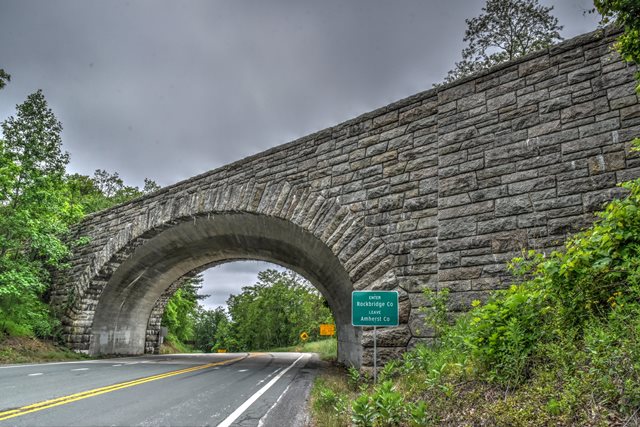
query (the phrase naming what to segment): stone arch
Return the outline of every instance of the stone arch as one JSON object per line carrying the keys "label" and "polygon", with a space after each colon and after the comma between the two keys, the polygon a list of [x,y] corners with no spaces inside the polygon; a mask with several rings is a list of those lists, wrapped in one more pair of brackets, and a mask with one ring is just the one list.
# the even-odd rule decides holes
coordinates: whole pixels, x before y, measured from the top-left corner
{"label": "stone arch", "polygon": [[[350,324],[350,294],[352,290],[372,287],[399,290],[394,270],[395,260],[383,241],[366,226],[363,219],[340,205],[339,198],[330,198],[306,188],[297,188],[285,182],[267,185],[250,181],[240,185],[202,185],[194,190],[165,194],[161,192],[102,214],[102,218],[91,217],[82,226],[83,231],[93,231],[92,241],[71,260],[72,268],[67,276],[73,280],[72,286],[59,286],[54,293],[54,303],[62,309],[66,340],[77,350],[93,354],[138,354],[144,352],[148,323],[154,307],[165,291],[181,277],[215,263],[239,259],[257,259],[277,263],[298,272],[311,281],[327,299],[338,324],[340,361],[357,366],[371,358],[363,354],[363,334]],[[403,317],[402,333],[394,335],[397,347],[405,347],[410,337],[406,322],[408,314]]]}

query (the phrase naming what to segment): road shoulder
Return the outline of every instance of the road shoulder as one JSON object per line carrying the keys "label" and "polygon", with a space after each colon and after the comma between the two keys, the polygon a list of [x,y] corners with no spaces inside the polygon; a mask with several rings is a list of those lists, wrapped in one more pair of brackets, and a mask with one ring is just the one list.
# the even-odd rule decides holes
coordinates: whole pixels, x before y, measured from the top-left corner
{"label": "road shoulder", "polygon": [[304,367],[300,368],[296,376],[275,404],[260,421],[259,427],[272,427],[277,426],[304,427],[309,425],[310,416],[309,407],[310,394],[313,382],[320,369],[328,363],[321,361],[317,354],[313,354],[308,360]]}

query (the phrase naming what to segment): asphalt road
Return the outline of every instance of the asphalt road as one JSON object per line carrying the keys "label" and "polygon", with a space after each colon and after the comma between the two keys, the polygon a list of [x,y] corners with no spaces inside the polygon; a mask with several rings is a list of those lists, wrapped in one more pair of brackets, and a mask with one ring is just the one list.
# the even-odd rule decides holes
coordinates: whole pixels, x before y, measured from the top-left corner
{"label": "asphalt road", "polygon": [[319,364],[316,355],[296,353],[228,353],[224,354],[166,355],[41,364],[0,366],[0,426],[265,426],[303,426],[309,390]]}

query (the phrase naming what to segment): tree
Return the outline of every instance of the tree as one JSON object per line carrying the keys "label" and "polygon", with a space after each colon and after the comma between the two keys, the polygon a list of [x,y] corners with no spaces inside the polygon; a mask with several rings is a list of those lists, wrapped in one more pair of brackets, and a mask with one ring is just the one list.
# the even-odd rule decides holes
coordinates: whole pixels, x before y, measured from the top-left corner
{"label": "tree", "polygon": [[6,73],[4,69],[0,69],[0,89],[4,88],[6,85],[6,83],[10,81],[11,77],[8,73]]}
{"label": "tree", "polygon": [[93,177],[77,174],[67,176],[67,183],[72,193],[73,200],[83,208],[83,213],[87,214],[108,208],[127,201],[144,195],[157,190],[161,187],[150,179],[144,178],[144,187],[141,191],[138,187],[125,185],[118,172],[110,173],[105,170],[98,169],[94,173]]}
{"label": "tree", "polygon": [[[10,117],[1,124],[3,137],[0,141],[0,334],[50,336],[54,333],[58,322],[51,316],[45,300],[50,284],[50,270],[64,268],[64,259],[70,251],[63,239],[69,225],[79,221],[84,213],[108,207],[157,188],[155,183],[145,179],[145,190],[126,186],[119,178],[117,173],[109,174],[103,171],[94,178],[79,175],[65,176],[69,155],[62,150],[61,132],[62,126],[49,107],[41,90],[28,96],[24,103],[17,106],[16,117]],[[96,183],[100,179],[114,184],[114,194],[107,196]],[[8,80],[10,76],[0,69],[0,84]]]}
{"label": "tree", "polygon": [[[619,37],[616,44],[616,48],[624,59],[629,62],[634,62],[640,65],[640,2],[637,0],[594,0],[594,4],[597,10],[602,16],[602,24],[606,24],[613,22],[624,29],[624,33]],[[635,89],[640,93],[640,83]],[[640,81],[640,71],[636,76]]]}
{"label": "tree", "polygon": [[216,343],[216,335],[220,325],[224,322],[228,323],[227,315],[222,307],[219,307],[213,310],[207,310],[199,306],[195,314],[195,319],[193,327],[193,336],[194,346],[198,349],[204,352],[210,352]]}
{"label": "tree", "polygon": [[269,269],[259,273],[256,285],[244,287],[239,295],[231,295],[227,302],[232,321],[230,331],[233,335],[241,351],[290,346],[297,343],[301,332],[306,331],[312,339],[318,337],[320,323],[333,323],[332,317],[324,299],[308,282],[295,273]]}
{"label": "tree", "polygon": [[559,32],[563,27],[558,25],[558,19],[551,15],[552,7],[545,7],[538,4],[538,0],[488,0],[480,16],[465,20],[467,27],[463,41],[468,42],[468,46],[462,50],[462,61],[455,64],[455,68],[449,72],[445,78],[445,84],[505,61],[511,60],[537,50],[545,48],[562,39]]}
{"label": "tree", "polygon": [[211,350],[215,351],[222,349],[233,352],[240,351],[243,349],[236,338],[238,334],[234,325],[226,315],[218,321],[216,332],[214,336],[214,344]]}
{"label": "tree", "polygon": [[63,178],[69,155],[62,150],[60,133],[63,127],[48,107],[42,91],[29,95],[23,104],[17,106],[17,115],[10,117],[2,123],[3,138],[0,142],[0,332],[7,332],[14,335],[50,335],[53,325],[48,310],[41,297],[49,287],[49,269],[61,267],[63,258],[67,255],[68,249],[61,239],[69,224],[78,220],[82,211],[70,202],[69,193]]}
{"label": "tree", "polygon": [[192,341],[194,337],[194,329],[196,317],[199,307],[198,300],[208,297],[205,295],[199,295],[198,292],[202,287],[203,278],[200,274],[193,278],[185,281],[177,291],[172,296],[167,303],[162,319],[162,325],[168,327],[169,336],[182,342]]}

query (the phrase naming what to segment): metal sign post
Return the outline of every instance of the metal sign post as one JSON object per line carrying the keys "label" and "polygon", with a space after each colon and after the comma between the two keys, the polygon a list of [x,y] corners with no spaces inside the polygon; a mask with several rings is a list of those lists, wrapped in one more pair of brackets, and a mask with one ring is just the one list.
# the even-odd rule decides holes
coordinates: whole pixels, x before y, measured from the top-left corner
{"label": "metal sign post", "polygon": [[382,326],[398,326],[399,322],[399,316],[398,291],[354,291],[352,294],[352,326],[373,326],[373,347],[374,383],[377,382],[377,327]]}
{"label": "metal sign post", "polygon": [[376,326],[374,326],[373,329],[374,352],[374,356],[373,360],[374,364],[374,371],[373,375],[374,379],[374,384],[378,383],[377,382],[377,343],[376,330]]}

